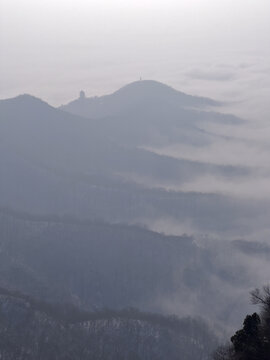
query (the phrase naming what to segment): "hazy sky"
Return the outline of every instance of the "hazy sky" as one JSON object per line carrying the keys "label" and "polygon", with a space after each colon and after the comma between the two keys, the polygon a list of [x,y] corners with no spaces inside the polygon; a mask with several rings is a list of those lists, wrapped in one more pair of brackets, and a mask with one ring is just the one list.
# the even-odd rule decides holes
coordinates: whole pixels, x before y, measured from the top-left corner
{"label": "hazy sky", "polygon": [[[81,88],[85,89],[88,95],[103,94],[114,90],[128,82],[136,80],[140,77],[163,81],[182,90],[211,95],[234,97],[233,91],[241,92],[241,86],[249,87],[247,81],[261,81],[260,74],[269,72],[268,60],[270,39],[270,0],[113,0],[0,0],[0,49],[1,53],[0,76],[0,98],[28,92],[55,104],[59,104],[77,96],[78,92]],[[236,88],[227,84],[235,81],[237,76]],[[269,82],[261,84],[269,90]],[[239,88],[239,75],[242,80]],[[255,79],[255,72],[259,73]]]}

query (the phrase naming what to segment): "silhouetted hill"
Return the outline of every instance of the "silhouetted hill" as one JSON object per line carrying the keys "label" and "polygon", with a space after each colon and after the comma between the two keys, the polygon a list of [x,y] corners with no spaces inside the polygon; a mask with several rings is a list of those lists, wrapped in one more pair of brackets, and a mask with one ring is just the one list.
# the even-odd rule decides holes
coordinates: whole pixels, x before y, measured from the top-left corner
{"label": "silhouetted hill", "polygon": [[1,110],[4,111],[4,108],[10,111],[15,110],[19,110],[25,111],[29,110],[34,111],[36,108],[39,112],[42,108],[45,109],[52,108],[49,104],[42,100],[36,97],[29,94],[22,94],[12,98],[1,100]]}
{"label": "silhouetted hill", "polygon": [[[185,141],[190,141],[185,135],[185,119],[179,122],[175,116],[164,120],[165,113],[160,112],[158,116],[153,116],[153,111],[158,115],[158,111],[149,107],[149,113],[144,111],[141,117],[136,122],[137,114],[128,113],[129,119],[134,118],[133,127],[128,125],[124,117],[92,120],[77,116],[54,108],[42,101],[28,95],[24,95],[16,98],[0,101],[0,162],[1,170],[0,193],[0,205],[31,212],[60,214],[67,213],[86,217],[106,219],[108,221],[122,221],[135,222],[139,220],[167,216],[168,212],[183,220],[190,216],[194,216],[199,211],[193,210],[194,195],[186,195],[190,200],[188,208],[186,196],[173,194],[169,194],[165,191],[153,191],[144,187],[150,188],[171,181],[180,184],[200,176],[215,175],[226,177],[240,177],[249,175],[249,170],[242,167],[222,166],[163,156],[136,147],[137,140],[153,139],[153,130],[156,129],[156,134],[164,133],[163,128],[167,128],[167,135],[179,139],[184,135]],[[224,229],[234,218],[235,206],[233,214],[227,210],[231,205],[208,196],[208,202],[199,194],[196,201],[196,209],[204,208],[207,220],[219,213],[214,210],[218,203],[228,215],[223,222]],[[196,132],[202,142],[199,130],[192,126],[188,131],[192,134]],[[147,185],[136,185],[137,178],[145,180]],[[214,222],[219,227],[220,221]],[[150,113],[149,121],[145,120]],[[174,128],[176,123],[179,131]]]}
{"label": "silhouetted hill", "polygon": [[150,80],[144,80],[131,83],[123,87],[112,94],[99,97],[85,98],[79,98],[66,105],[61,106],[61,109],[88,117],[100,118],[115,115],[125,111],[136,107],[145,106],[150,103],[155,106],[162,104],[164,106],[175,105],[183,107],[194,107],[217,106],[219,103],[213,100],[201,97],[193,96],[180,92],[166,85],[156,81]]}
{"label": "silhouetted hill", "polygon": [[199,146],[211,143],[213,139],[213,135],[201,130],[200,126],[206,122],[233,124],[241,123],[241,119],[231,115],[220,114],[213,112],[202,110],[207,107],[219,104],[211,99],[187,95],[168,86],[155,81],[139,81],[127,85],[110,95],[88,98],[82,96],[66,105],[61,106],[61,109],[71,113],[93,119],[99,119],[95,123],[95,128],[100,129],[107,134],[110,138],[119,143],[137,146],[165,145],[175,143],[182,143]]}

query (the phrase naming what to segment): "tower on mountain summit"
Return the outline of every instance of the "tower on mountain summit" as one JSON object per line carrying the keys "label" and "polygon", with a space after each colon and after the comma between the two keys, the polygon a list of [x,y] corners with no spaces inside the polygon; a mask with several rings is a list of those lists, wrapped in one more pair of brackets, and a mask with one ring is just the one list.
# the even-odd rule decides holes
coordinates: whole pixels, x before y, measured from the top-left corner
{"label": "tower on mountain summit", "polygon": [[80,96],[78,97],[82,100],[85,99],[86,95],[85,97],[85,93],[82,89],[80,92]]}

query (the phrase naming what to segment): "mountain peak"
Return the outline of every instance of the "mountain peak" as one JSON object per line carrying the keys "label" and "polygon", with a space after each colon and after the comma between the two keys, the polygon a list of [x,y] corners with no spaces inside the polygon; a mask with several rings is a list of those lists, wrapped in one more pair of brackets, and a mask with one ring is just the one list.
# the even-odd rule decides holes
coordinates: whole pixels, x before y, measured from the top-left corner
{"label": "mountain peak", "polygon": [[38,123],[45,119],[49,119],[53,116],[54,112],[58,112],[58,110],[54,108],[50,105],[44,101],[38,98],[28,94],[24,94],[8,99],[0,100],[0,117],[8,121],[12,121],[16,119],[16,124],[18,119],[23,119],[33,123]]}
{"label": "mountain peak", "polygon": [[115,92],[114,94],[116,94],[126,92],[130,92],[128,93],[135,92],[135,93],[138,91],[140,95],[142,90],[143,92],[144,93],[149,93],[153,95],[154,95],[158,92],[159,93],[177,93],[178,91],[167,85],[157,81],[153,80],[140,80],[128,84],[124,86]]}
{"label": "mountain peak", "polygon": [[55,108],[50,105],[44,101],[34,96],[27,94],[22,94],[12,98],[0,100],[0,109],[1,113],[5,114],[6,112],[13,113],[17,113],[30,114],[34,113],[41,114],[41,113],[50,111]]}
{"label": "mountain peak", "polygon": [[2,100],[0,100],[2,102],[8,103],[12,103],[14,106],[15,104],[22,105],[41,105],[41,104],[43,105],[50,106],[50,105],[41,99],[29,94],[22,94],[15,97]]}
{"label": "mountain peak", "polygon": [[210,99],[202,97],[188,95],[160,82],[153,80],[139,80],[126,85],[113,93],[105,96],[88,98],[84,96],[84,92],[81,92],[79,98],[67,104],[60,107],[61,109],[74,114],[92,118],[99,118],[109,116],[113,116],[122,112],[133,111],[134,108],[143,107],[147,104],[166,104],[170,107],[195,108],[218,105],[219,103]]}
{"label": "mountain peak", "polygon": [[219,104],[219,103],[211,99],[203,97],[190,95],[177,90],[172,87],[158,81],[152,80],[139,80],[126,85],[121,88],[112,94],[111,96],[117,98],[121,98],[121,100],[136,101],[146,100],[165,101],[174,102],[184,107],[192,107],[215,106]]}

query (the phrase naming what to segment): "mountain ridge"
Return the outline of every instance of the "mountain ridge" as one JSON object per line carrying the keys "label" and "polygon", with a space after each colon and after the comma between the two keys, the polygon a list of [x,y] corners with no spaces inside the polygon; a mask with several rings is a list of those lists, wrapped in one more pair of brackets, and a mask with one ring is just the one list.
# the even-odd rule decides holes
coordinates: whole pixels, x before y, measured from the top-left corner
{"label": "mountain ridge", "polygon": [[178,106],[190,108],[202,108],[221,105],[220,103],[214,100],[203,97],[189,95],[179,91],[165,84],[152,80],[142,80],[130,83],[124,86],[112,93],[104,96],[85,97],[84,92],[81,92],[79,98],[59,107],[62,110],[86,117],[95,117],[100,118],[119,113],[126,109],[153,102],[175,104]]}

